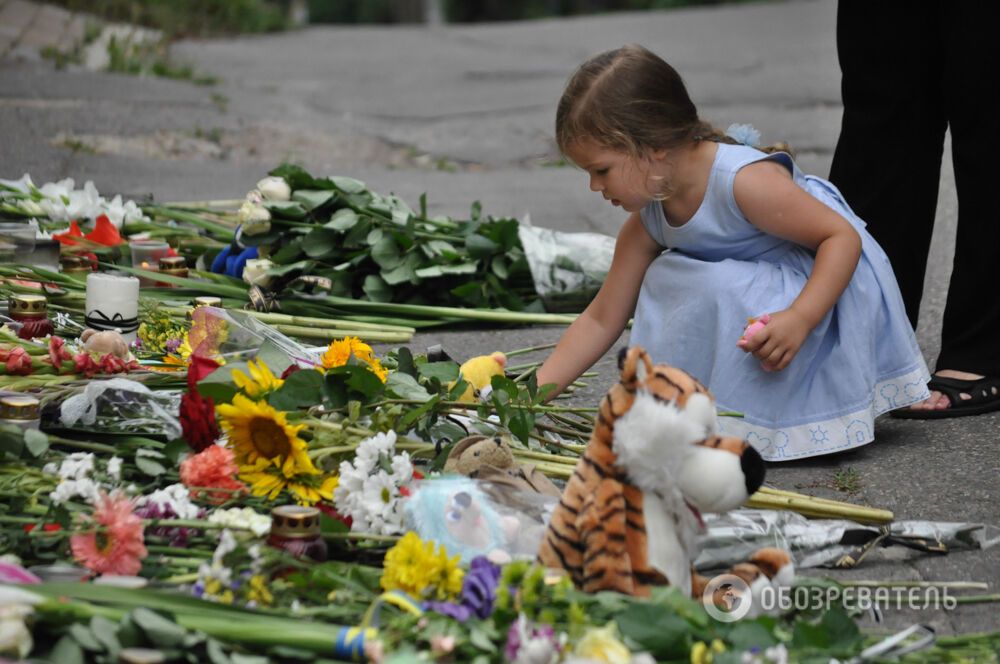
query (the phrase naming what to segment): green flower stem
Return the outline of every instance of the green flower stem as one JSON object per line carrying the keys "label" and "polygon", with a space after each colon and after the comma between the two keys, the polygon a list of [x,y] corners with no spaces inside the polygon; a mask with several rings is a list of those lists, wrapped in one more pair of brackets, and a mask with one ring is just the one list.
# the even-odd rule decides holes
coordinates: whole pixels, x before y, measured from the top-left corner
{"label": "green flower stem", "polygon": [[529,347],[509,351],[505,351],[505,355],[509,358],[519,355],[526,354],[555,347],[556,343],[555,342]]}
{"label": "green flower stem", "polygon": [[349,298],[328,295],[319,301],[334,306],[361,311],[376,311],[380,313],[387,313],[430,318],[438,320],[443,319],[474,320],[500,323],[569,325],[576,319],[576,315],[526,313],[503,310],[481,309],[393,303],[384,303],[356,300]]}
{"label": "green flower stem", "polygon": [[514,456],[526,459],[541,461],[554,464],[575,466],[578,461],[578,457],[571,457],[555,455],[542,452],[538,452],[513,448]]}
{"label": "green flower stem", "polygon": [[48,436],[50,444],[54,444],[62,447],[66,447],[93,452],[98,452],[115,455],[119,450],[115,446],[98,443],[73,440],[50,434]]}
{"label": "green flower stem", "polygon": [[9,516],[5,515],[0,515],[0,523],[27,524],[38,524],[38,519],[30,517]]}
{"label": "green flower stem", "polygon": [[178,574],[159,580],[159,583],[167,585],[180,585],[193,583],[197,581],[199,577],[199,573],[188,573],[184,574]]}
{"label": "green flower stem", "polygon": [[349,336],[358,337],[367,342],[399,343],[411,342],[413,334],[405,332],[383,331],[355,329],[327,329],[279,324],[271,324],[277,330],[287,335],[299,337],[328,340],[333,340]]}
{"label": "green flower stem", "polygon": [[[902,580],[898,581],[890,580],[836,580],[837,584],[844,587],[901,588],[942,588],[972,590],[984,590],[989,588],[989,584],[983,582],[949,581],[910,581]],[[803,581],[810,577],[802,577]]]}
{"label": "green flower stem", "polygon": [[251,528],[234,525],[228,525],[206,521],[193,519],[143,519],[144,527],[149,528],[167,527],[170,528],[189,528],[205,530],[222,530],[227,528],[231,530],[238,530],[252,532]]}
{"label": "green flower stem", "polygon": [[384,535],[378,535],[362,533],[346,532],[329,532],[321,534],[325,540],[342,541],[368,541],[382,543],[396,543],[402,536]]}
{"label": "green flower stem", "polygon": [[250,311],[243,312],[265,323],[290,325],[321,328],[349,328],[353,330],[367,330],[408,333],[412,335],[416,330],[410,326],[368,323],[350,320],[301,316],[294,316],[285,314]]}
{"label": "green flower stem", "polygon": [[[536,405],[531,408],[532,412],[549,413],[547,412],[566,413],[596,413],[598,409],[593,407],[559,407]],[[466,411],[470,409],[475,409],[478,405],[457,401],[440,401],[440,405]],[[418,405],[424,403],[422,400],[402,399],[386,399],[374,405],[379,406],[389,404]],[[464,411],[455,414],[467,414]]]}
{"label": "green flower stem", "polygon": [[147,544],[146,547],[149,553],[154,553],[168,555],[180,556],[190,558],[212,558],[214,552],[187,548],[183,548],[168,546]]}
{"label": "green flower stem", "polygon": [[589,432],[586,432],[575,429],[570,429],[562,427],[543,424],[539,422],[535,422],[535,427],[541,430],[548,431],[562,435],[569,436],[576,438],[584,437],[589,435]]}
{"label": "green flower stem", "polygon": [[216,235],[219,240],[226,241],[231,240],[235,228],[209,220],[203,216],[174,208],[169,208],[161,206],[142,206],[142,211],[150,217],[161,217],[170,218],[200,227]]}

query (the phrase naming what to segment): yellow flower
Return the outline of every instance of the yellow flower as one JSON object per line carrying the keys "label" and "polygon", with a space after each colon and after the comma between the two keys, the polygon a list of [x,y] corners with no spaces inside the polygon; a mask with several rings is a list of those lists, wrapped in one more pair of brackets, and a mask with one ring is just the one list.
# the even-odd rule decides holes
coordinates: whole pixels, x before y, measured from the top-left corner
{"label": "yellow flower", "polygon": [[252,399],[258,400],[269,393],[278,389],[283,385],[284,381],[274,375],[265,363],[260,360],[250,360],[248,363],[249,377],[238,369],[233,369],[231,373],[234,382],[239,389]]}
{"label": "yellow flower", "polygon": [[240,466],[256,464],[259,459],[270,461],[281,469],[286,478],[300,473],[319,474],[306,453],[307,444],[297,435],[306,425],[291,425],[287,423],[286,415],[263,401],[255,401],[242,394],[235,394],[232,404],[220,404],[216,409],[221,419],[221,426],[229,435],[229,446],[234,450],[236,461]]}
{"label": "yellow flower", "polygon": [[248,591],[246,597],[247,601],[251,601],[261,606],[266,606],[273,603],[273,596],[267,587],[267,578],[259,574],[251,576],[248,582]]}
{"label": "yellow flower", "polygon": [[579,641],[573,650],[573,654],[581,658],[614,664],[628,664],[631,659],[631,652],[617,637],[617,630],[614,622],[610,622],[602,628],[590,628]]}
{"label": "yellow flower", "polygon": [[322,357],[322,364],[324,368],[329,369],[346,365],[352,356],[364,364],[385,383],[388,372],[381,364],[380,360],[376,358],[371,347],[356,337],[346,337],[339,340],[332,341]]}
{"label": "yellow flower", "polygon": [[714,658],[714,654],[725,652],[725,645],[720,639],[714,639],[709,647],[707,643],[700,641],[695,643],[692,647],[690,654],[690,660],[691,664],[712,664]]}
{"label": "yellow flower", "polygon": [[460,593],[464,572],[459,565],[459,556],[448,557],[446,549],[440,544],[436,552],[434,541],[423,542],[415,532],[410,531],[391,549],[386,553],[383,565],[384,571],[380,582],[383,589],[387,591],[399,589],[418,598],[431,598],[442,600],[454,598]]}

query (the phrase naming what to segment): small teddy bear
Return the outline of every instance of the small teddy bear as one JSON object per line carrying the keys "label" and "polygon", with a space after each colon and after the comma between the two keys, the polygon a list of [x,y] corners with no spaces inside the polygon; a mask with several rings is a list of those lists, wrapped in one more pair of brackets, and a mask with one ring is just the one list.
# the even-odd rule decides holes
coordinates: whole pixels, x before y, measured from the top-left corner
{"label": "small teddy bear", "polygon": [[508,469],[516,466],[516,462],[512,451],[508,443],[499,436],[490,437],[482,435],[473,435],[458,441],[452,449],[445,463],[444,471],[462,474],[471,477],[477,477],[481,469],[486,466],[490,466],[501,469]]}
{"label": "small teddy bear", "polygon": [[130,360],[130,352],[127,344],[121,334],[115,330],[105,330],[101,331],[89,328],[84,330],[80,337],[84,350],[101,356],[110,354],[122,360]]}

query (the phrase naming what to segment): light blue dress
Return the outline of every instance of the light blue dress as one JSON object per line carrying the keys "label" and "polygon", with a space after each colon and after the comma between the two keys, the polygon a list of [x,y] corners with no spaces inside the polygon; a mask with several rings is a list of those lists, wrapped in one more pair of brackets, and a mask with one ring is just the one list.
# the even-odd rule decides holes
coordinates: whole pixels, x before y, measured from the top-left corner
{"label": "light blue dress", "polygon": [[[875,418],[882,413],[927,399],[928,371],[906,316],[901,296],[887,257],[831,183],[802,173],[787,153],[766,154],[748,146],[719,144],[703,202],[692,218],[679,228],[668,225],[660,202],[653,201],[641,211],[643,225],[658,243],[670,249],[653,261],[644,278],[635,314],[630,343],[645,347],[654,361],[680,366],[707,385],[715,395],[719,409],[743,412],[745,418],[721,417],[720,432],[745,438],[769,461],[790,460],[841,451],[873,441]],[[764,372],[758,359],[736,347],[748,317],[785,310],[800,293],[814,265],[813,251],[760,231],[740,212],[733,195],[734,176],[744,165],[769,159],[786,166],[799,186],[847,219],[862,237],[862,255],[852,280],[838,302],[809,336],[787,368],[780,372]]]}

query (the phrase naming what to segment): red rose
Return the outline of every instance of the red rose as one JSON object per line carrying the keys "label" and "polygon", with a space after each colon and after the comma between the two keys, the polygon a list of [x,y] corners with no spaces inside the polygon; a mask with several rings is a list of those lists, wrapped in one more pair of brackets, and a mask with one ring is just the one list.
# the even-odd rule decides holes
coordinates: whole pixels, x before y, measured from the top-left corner
{"label": "red rose", "polygon": [[211,398],[203,397],[195,389],[181,396],[179,412],[179,417],[182,427],[182,436],[192,449],[199,452],[212,445],[221,433],[216,419],[214,403]]}

